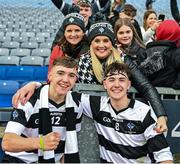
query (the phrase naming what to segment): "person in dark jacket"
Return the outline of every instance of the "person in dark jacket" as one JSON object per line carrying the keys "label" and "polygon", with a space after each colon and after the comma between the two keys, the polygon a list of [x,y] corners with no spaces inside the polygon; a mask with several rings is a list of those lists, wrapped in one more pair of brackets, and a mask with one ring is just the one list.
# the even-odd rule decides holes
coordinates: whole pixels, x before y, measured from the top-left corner
{"label": "person in dark jacket", "polygon": [[78,79],[80,83],[98,84],[102,84],[104,71],[108,65],[114,62],[115,61],[123,62],[127,64],[131,70],[133,75],[132,81],[132,85],[140,92],[147,101],[149,101],[155,111],[155,112],[158,117],[164,115],[165,115],[163,106],[156,90],[149,82],[146,78],[141,72],[128,55],[123,56],[121,57],[119,52],[113,47],[115,38],[112,26],[109,23],[105,22],[97,22],[90,27],[88,38],[89,38],[90,46],[90,51],[89,51],[81,56],[79,62],[78,75]]}
{"label": "person in dark jacket", "polygon": [[[176,21],[172,20],[164,20],[159,26],[156,31],[156,41],[152,42],[147,45],[147,51],[150,53],[147,53],[147,58],[150,54],[154,53],[154,57],[157,53],[158,54],[162,55],[163,60],[163,64],[162,68],[152,74],[151,73],[148,77],[153,85],[155,86],[168,87],[172,87],[175,89],[180,89],[180,27],[178,23]],[[153,66],[149,66],[152,70]],[[151,62],[154,63],[156,62]]]}
{"label": "person in dark jacket", "polygon": [[146,48],[143,42],[139,37],[139,36],[130,19],[128,18],[121,18],[116,21],[114,29],[115,33],[116,41],[116,45],[119,51],[127,55],[138,65],[143,61],[146,56],[145,48]]}
{"label": "person in dark jacket", "polygon": [[[87,0],[79,0],[77,4],[75,5],[73,5],[63,12],[64,11],[62,11],[65,16],[70,13],[73,12],[77,12],[83,16],[84,18],[85,29],[85,33],[88,33],[89,28],[91,24],[91,22],[90,18],[92,14],[91,3]],[[56,34],[55,38],[52,44],[52,48],[51,49],[58,44],[59,40],[63,35],[63,27],[61,26]],[[69,4],[68,5],[69,7]]]}
{"label": "person in dark jacket", "polygon": [[171,13],[176,22],[180,25],[180,13],[178,7],[177,0],[170,0],[170,3]]}
{"label": "person in dark jacket", "polygon": [[[180,34],[180,28],[178,24],[173,20],[166,20],[160,24],[156,31],[156,35],[155,37],[157,41],[150,42],[145,48],[143,42],[139,38],[130,20],[126,18],[120,19],[116,22],[115,28],[115,32],[118,49],[129,56],[139,68],[146,76],[154,86],[165,87],[172,87],[176,89],[180,89],[180,77],[179,73],[180,69],[180,50],[179,46]],[[161,58],[156,58],[160,56],[158,55],[163,55],[164,60],[161,65]]]}

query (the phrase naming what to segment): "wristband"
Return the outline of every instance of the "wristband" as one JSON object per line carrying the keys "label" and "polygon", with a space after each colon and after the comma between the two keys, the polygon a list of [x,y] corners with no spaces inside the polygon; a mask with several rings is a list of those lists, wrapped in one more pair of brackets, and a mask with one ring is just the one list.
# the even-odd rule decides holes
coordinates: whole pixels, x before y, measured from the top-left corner
{"label": "wristband", "polygon": [[40,148],[43,152],[44,150],[44,144],[43,135],[40,135],[39,138]]}

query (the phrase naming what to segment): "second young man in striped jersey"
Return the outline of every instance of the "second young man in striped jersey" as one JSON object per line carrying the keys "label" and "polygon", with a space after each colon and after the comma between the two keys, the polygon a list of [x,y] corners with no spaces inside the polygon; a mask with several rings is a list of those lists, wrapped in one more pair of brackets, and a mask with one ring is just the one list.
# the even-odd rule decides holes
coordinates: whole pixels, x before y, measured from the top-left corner
{"label": "second young man in striped jersey", "polygon": [[96,96],[90,96],[82,97],[81,101],[83,105],[83,113],[94,120],[99,142],[100,156],[100,160],[104,163],[108,162],[119,163],[159,162],[172,163],[172,155],[169,147],[163,134],[158,133],[155,131],[156,125],[156,117],[154,113],[149,106],[139,101],[129,98],[128,97],[127,92],[131,85],[131,73],[127,65],[115,62],[110,65],[107,68],[104,75],[103,85],[109,95],[100,97]]}

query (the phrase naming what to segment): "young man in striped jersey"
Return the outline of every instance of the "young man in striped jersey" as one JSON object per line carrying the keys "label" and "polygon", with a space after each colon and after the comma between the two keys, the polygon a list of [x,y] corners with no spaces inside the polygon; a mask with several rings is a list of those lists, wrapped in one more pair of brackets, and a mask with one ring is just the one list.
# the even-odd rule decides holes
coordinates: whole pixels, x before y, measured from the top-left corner
{"label": "young man in striped jersey", "polygon": [[129,68],[124,64],[116,62],[108,66],[104,76],[104,80],[103,84],[108,93],[109,97],[103,97],[87,96],[82,99],[83,105],[83,113],[94,120],[95,125],[98,136],[99,142],[100,154],[101,162],[106,163],[106,162],[121,163],[158,162],[172,163],[173,158],[169,147],[163,134],[159,134],[154,130],[156,127],[156,119],[154,113],[149,106],[139,101],[132,99],[128,98],[127,92],[131,85],[130,77],[131,75]]}
{"label": "young man in striped jersey", "polygon": [[[7,125],[4,136],[2,142],[2,147],[5,152],[5,154],[3,162],[8,163],[28,163],[37,162],[50,163],[59,162],[65,152],[64,158],[65,162],[79,162],[79,159],[77,145],[77,137],[75,132],[80,130],[80,125],[82,113],[82,110],[78,110],[79,105],[76,100],[76,96],[70,91],[74,86],[77,79],[77,70],[78,66],[74,59],[67,57],[62,57],[54,60],[51,68],[48,74],[49,84],[39,87],[35,92],[27,103],[23,107],[20,103],[17,109],[13,110],[10,120]],[[67,141],[69,136],[74,138],[70,138],[70,142]],[[71,152],[68,152],[69,148],[70,147]],[[67,144],[71,142],[71,146]]]}
{"label": "young man in striped jersey", "polygon": [[[79,94],[78,99],[81,105],[79,108],[79,112],[83,110],[83,113],[94,120],[95,125],[98,136],[99,141],[100,155],[101,162],[126,163],[151,162],[159,162],[172,163],[173,158],[169,147],[163,134],[158,134],[155,129],[156,127],[156,118],[154,113],[149,106],[139,101],[132,99],[128,98],[127,92],[131,85],[130,76],[131,78],[131,73],[127,65],[121,63],[115,62],[108,66],[105,72],[104,76],[104,80],[103,84],[109,96],[92,96],[85,94]],[[17,94],[15,100],[19,101],[19,96]],[[31,91],[37,85],[33,83],[35,86],[31,86]],[[24,97],[24,93],[21,92],[21,96]],[[27,93],[27,90],[23,91]]]}

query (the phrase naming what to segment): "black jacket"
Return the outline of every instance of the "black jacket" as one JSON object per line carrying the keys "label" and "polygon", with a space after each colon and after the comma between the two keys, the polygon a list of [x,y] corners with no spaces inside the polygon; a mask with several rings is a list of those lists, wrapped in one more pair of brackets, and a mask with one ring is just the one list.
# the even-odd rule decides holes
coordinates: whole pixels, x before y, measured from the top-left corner
{"label": "black jacket", "polygon": [[[177,75],[180,71],[180,48],[177,48],[175,43],[171,41],[167,41],[163,40],[165,41],[155,41],[148,44],[146,52],[154,52],[156,53],[159,51],[163,54],[164,58],[164,68],[158,71],[153,74],[148,76],[149,79],[154,86],[167,87],[172,87],[176,79]],[[147,54],[147,56],[149,56],[148,53]]]}
{"label": "black jacket", "polygon": [[141,47],[133,40],[130,46],[126,48],[125,47],[124,53],[128,55],[131,59],[132,60],[138,65],[146,58],[146,49],[142,47]]}
{"label": "black jacket", "polygon": [[[137,89],[137,90],[145,99],[145,100],[149,102],[155,112],[157,116],[157,117],[166,115],[165,111],[159,96],[156,89],[155,89],[144,75],[137,66],[131,59],[130,57],[126,55],[124,58],[124,63],[126,63],[128,65],[132,72],[132,86]],[[85,53],[87,54],[84,54],[80,57],[78,69],[78,79],[80,83],[93,84],[99,84],[92,70],[92,66],[91,57],[89,52]]]}
{"label": "black jacket", "polygon": [[130,56],[126,56],[124,59],[124,63],[126,63],[129,67],[132,73],[132,86],[137,89],[138,92],[144,97],[147,102],[149,102],[153,109],[156,114],[157,117],[166,115],[166,113],[163,106],[157,91],[140,70],[141,69],[138,69],[137,65],[133,62],[132,61],[129,57]]}

